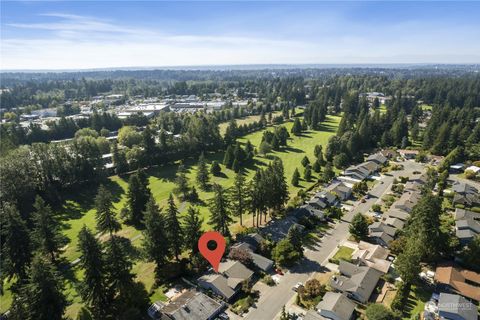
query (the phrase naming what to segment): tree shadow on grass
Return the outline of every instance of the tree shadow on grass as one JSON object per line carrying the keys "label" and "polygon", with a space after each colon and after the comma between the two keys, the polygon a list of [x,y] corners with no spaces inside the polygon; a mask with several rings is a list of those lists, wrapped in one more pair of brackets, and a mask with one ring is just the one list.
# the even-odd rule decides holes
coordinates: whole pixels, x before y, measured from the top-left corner
{"label": "tree shadow on grass", "polygon": [[287,146],[287,147],[282,148],[278,151],[280,152],[284,152],[287,153],[291,152],[296,153],[305,153],[304,150],[300,149]]}

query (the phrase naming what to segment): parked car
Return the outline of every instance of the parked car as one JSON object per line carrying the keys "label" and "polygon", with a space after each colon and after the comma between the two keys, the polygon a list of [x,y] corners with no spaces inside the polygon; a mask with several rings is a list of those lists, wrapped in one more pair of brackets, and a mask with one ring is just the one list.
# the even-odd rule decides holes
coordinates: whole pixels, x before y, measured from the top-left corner
{"label": "parked car", "polygon": [[293,291],[297,292],[299,288],[303,287],[303,283],[302,282],[298,282],[292,289]]}
{"label": "parked car", "polygon": [[224,312],[220,314],[219,314],[217,318],[217,319],[222,320],[228,320],[230,319],[228,315]]}
{"label": "parked car", "polygon": [[276,273],[283,276],[284,274],[281,269],[277,268],[275,270]]}

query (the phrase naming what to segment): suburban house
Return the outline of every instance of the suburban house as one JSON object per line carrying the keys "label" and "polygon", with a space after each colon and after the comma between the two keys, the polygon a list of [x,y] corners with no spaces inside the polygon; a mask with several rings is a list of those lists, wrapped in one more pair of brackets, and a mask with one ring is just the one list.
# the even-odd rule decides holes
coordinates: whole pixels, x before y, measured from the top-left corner
{"label": "suburban house", "polygon": [[331,192],[326,190],[322,190],[322,191],[316,193],[312,198],[313,199],[318,199],[325,203],[328,206],[333,206],[337,204],[338,202],[338,200],[337,195]]}
{"label": "suburban house", "polygon": [[263,241],[265,241],[265,239],[258,233],[251,233],[247,235],[239,235],[237,236],[237,240],[247,243],[253,248],[255,248],[252,250],[256,251]]}
{"label": "suburban house", "polygon": [[373,224],[369,225],[369,237],[378,244],[383,246],[387,246],[389,245],[391,241],[393,241],[397,230],[395,228],[388,225],[382,222],[374,222]]}
{"label": "suburban house", "polygon": [[401,156],[405,159],[415,159],[419,152],[418,150],[407,150],[403,149],[401,150],[397,150],[400,155]]}
{"label": "suburban house", "polygon": [[404,225],[405,227],[405,222],[404,222],[400,219],[392,217],[388,217],[385,221],[385,225],[386,224],[389,226],[393,227],[397,229],[403,229]]}
{"label": "suburban house", "polygon": [[453,204],[461,204],[467,206],[477,205],[480,204],[480,199],[479,194],[477,189],[469,184],[462,182],[456,182],[452,185],[452,189],[454,193]]}
{"label": "suburban house", "polygon": [[385,165],[388,161],[387,157],[385,156],[381,153],[378,153],[370,155],[366,158],[366,161],[369,161],[374,162],[381,166]]}
{"label": "suburban house", "polygon": [[216,301],[204,294],[196,290],[189,290],[184,292],[180,295],[167,303],[159,301],[152,304],[148,310],[148,313],[151,318],[157,320],[186,320],[190,319],[207,320],[211,320],[216,319],[219,314],[225,309],[225,305]]}
{"label": "suburban house", "polygon": [[355,303],[342,294],[337,292],[327,292],[319,303],[317,304],[316,309],[318,313],[322,316],[327,319],[338,320],[348,320],[352,319],[355,308]]}
{"label": "suburban house", "polygon": [[393,207],[397,209],[403,210],[410,213],[413,209],[413,208],[421,198],[421,194],[418,192],[412,192],[408,191],[403,193],[401,197],[393,204]]}
{"label": "suburban house", "polygon": [[393,208],[390,208],[386,213],[385,215],[390,218],[396,218],[401,220],[405,222],[406,221],[407,221],[410,215],[405,211]]}
{"label": "suburban house", "polygon": [[472,303],[468,300],[461,296],[456,294],[440,293],[439,297],[438,306],[438,314],[440,319],[457,320],[478,320],[477,311],[477,307]]}
{"label": "suburban house", "polygon": [[393,159],[397,157],[398,155],[398,154],[395,150],[391,149],[383,149],[385,150],[381,150],[380,153],[381,154],[388,159]]}
{"label": "suburban house", "polygon": [[309,204],[305,204],[299,208],[294,211],[293,215],[299,219],[303,217],[309,218],[310,217],[314,217],[322,221],[325,220],[325,213],[321,210],[316,209],[316,208]]}
{"label": "suburban house", "polygon": [[363,303],[367,303],[375,288],[382,274],[379,270],[365,266],[358,266],[340,259],[339,270],[341,274],[340,276],[333,276],[330,282],[330,286],[336,291],[344,293],[348,297]]}
{"label": "suburban house", "polygon": [[438,266],[436,270],[435,277],[434,279],[437,285],[438,291],[456,293],[470,299],[480,302],[480,274],[475,272],[457,267],[450,263],[446,263]]}
{"label": "suburban house", "polygon": [[272,220],[263,228],[260,231],[262,235],[276,242],[280,241],[286,237],[290,228],[294,227],[303,232],[305,228],[304,226],[298,223],[298,219],[292,215],[288,215],[287,217],[282,219]]}
{"label": "suburban house", "polygon": [[351,259],[356,264],[370,267],[375,269],[383,273],[388,273],[391,265],[391,261],[387,260],[390,251],[381,246],[362,241],[360,241],[357,248],[353,253]]}
{"label": "suburban house", "polygon": [[207,290],[211,290],[216,294],[228,301],[230,301],[241,288],[243,281],[250,281],[254,273],[254,272],[249,269],[239,262],[231,260],[226,260],[228,261],[220,263],[219,269],[219,273],[212,272],[202,276],[197,280],[198,284],[203,288]]}
{"label": "suburban house", "polygon": [[352,189],[340,181],[336,181],[329,185],[325,190],[337,196],[339,200],[343,201],[349,199],[352,193]]}
{"label": "suburban house", "polygon": [[307,203],[309,205],[319,210],[324,209],[328,206],[325,200],[316,197],[312,197]]}
{"label": "suburban house", "polygon": [[241,242],[232,246],[232,249],[237,249],[247,251],[250,255],[253,263],[256,267],[265,272],[267,272],[271,270],[274,264],[275,263],[271,260],[265,257],[254,252],[256,248],[245,242]]}

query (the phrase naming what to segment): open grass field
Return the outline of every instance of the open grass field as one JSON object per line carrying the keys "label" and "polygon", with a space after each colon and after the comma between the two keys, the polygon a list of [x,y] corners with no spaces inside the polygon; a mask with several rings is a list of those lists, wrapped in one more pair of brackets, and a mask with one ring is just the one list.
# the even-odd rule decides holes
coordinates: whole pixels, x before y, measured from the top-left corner
{"label": "open grass field", "polygon": [[[237,124],[238,126],[252,123],[256,121],[259,121],[261,116],[259,115],[251,115],[253,116],[248,116],[240,119],[236,119]],[[220,124],[219,125],[219,130],[222,137],[225,133],[228,126],[229,122],[224,122]],[[272,113],[273,118],[274,117],[280,115],[281,115],[281,111],[276,111]]]}
{"label": "open grass field", "polygon": [[[335,134],[341,117],[329,116],[318,131],[306,131],[300,136],[292,136],[288,143],[288,147],[271,153],[267,158],[256,155],[254,165],[246,170],[247,181],[254,175],[256,168],[266,166],[271,160],[271,155],[281,158],[284,164],[287,182],[289,183],[296,167],[303,176],[303,168],[300,162],[306,154],[312,162],[314,158],[313,152],[315,145],[320,144],[325,148],[329,137]],[[84,225],[93,230],[95,229],[95,220],[94,199],[96,192],[96,187],[91,187],[72,194],[58,213],[59,219],[62,223],[63,233],[69,238],[69,244],[65,247],[63,257],[67,261],[72,262],[79,258],[80,254],[77,250],[78,241],[77,236],[80,230]],[[148,170],[150,190],[160,207],[165,207],[169,194],[173,192],[175,174],[179,164],[170,164],[164,166],[152,168]],[[163,287],[151,291],[154,284],[153,264],[143,261],[138,261],[133,268],[138,280],[143,283],[147,292],[151,292],[151,301],[164,300]],[[74,268],[68,271],[66,291],[72,303],[68,308],[67,316],[75,318],[81,307],[80,298],[75,288],[75,283],[81,280],[81,274]],[[126,192],[128,188],[128,177],[111,176],[106,186],[114,196],[115,208],[118,213],[126,204]],[[213,196],[213,192],[207,192],[197,189],[203,203],[195,205],[199,210],[204,220],[204,228],[208,229],[208,217],[209,213],[207,202]],[[217,183],[226,188],[232,186],[235,173],[222,165],[222,175],[215,177],[211,177],[211,183]],[[118,233],[131,240],[134,246],[141,247],[141,232],[132,226],[122,225],[122,230]],[[188,159],[184,163],[188,172],[187,176],[191,186],[195,185],[196,167],[196,159]],[[238,140],[244,144],[249,139],[255,147],[259,146],[264,131],[257,131]],[[314,172],[313,179],[309,182],[301,180],[299,187],[290,186],[290,194],[295,196],[300,189],[312,186],[318,177]],[[6,283],[7,293],[1,297],[1,311],[7,310],[11,303],[11,297]],[[221,163],[223,159],[223,151],[204,155],[209,162],[216,160]],[[180,202],[176,198],[176,202],[180,212],[184,213],[190,204]],[[294,122],[289,122],[284,124],[289,132]],[[250,225],[248,217],[244,217],[244,225]],[[231,226],[233,230],[239,226]],[[264,130],[272,130],[271,127]]]}

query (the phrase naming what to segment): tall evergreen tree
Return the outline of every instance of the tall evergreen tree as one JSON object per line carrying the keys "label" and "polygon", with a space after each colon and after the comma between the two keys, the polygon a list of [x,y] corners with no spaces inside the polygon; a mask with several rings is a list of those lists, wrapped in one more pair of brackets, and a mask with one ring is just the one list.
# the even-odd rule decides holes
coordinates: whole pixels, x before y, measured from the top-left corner
{"label": "tall evergreen tree", "polygon": [[186,215],[184,219],[183,228],[183,233],[185,237],[185,248],[191,251],[192,255],[198,254],[198,241],[202,233],[202,228],[203,220],[204,219],[200,218],[199,210],[192,207],[189,207]]}
{"label": "tall evergreen tree", "polygon": [[176,186],[175,191],[176,193],[181,194],[184,200],[188,198],[188,194],[190,189],[188,183],[188,181],[185,168],[183,164],[180,164],[177,170],[175,181]]}
{"label": "tall evergreen tree", "polygon": [[147,204],[144,220],[145,229],[143,232],[144,236],[143,247],[149,260],[154,261],[156,265],[156,270],[157,278],[159,278],[160,270],[165,264],[170,254],[169,245],[167,235],[165,228],[165,219],[163,215],[155,202],[154,198],[151,196]]}
{"label": "tall evergreen tree", "polygon": [[238,172],[235,176],[234,184],[231,190],[231,196],[234,214],[239,217],[240,225],[243,225],[243,214],[245,213],[247,206],[247,192],[245,182],[245,178],[241,172]]}
{"label": "tall evergreen tree", "polygon": [[196,180],[200,186],[201,190],[207,190],[208,188],[209,178],[209,174],[206,161],[203,152],[202,152],[200,156],[198,161],[197,168]]}
{"label": "tall evergreen tree", "polygon": [[123,305],[132,299],[131,295],[134,293],[132,289],[134,285],[134,275],[131,271],[132,266],[133,266],[130,255],[131,245],[129,240],[125,238],[114,235],[106,242],[106,259],[107,281],[115,297],[117,308],[122,308]]}
{"label": "tall evergreen tree", "polygon": [[53,264],[40,255],[36,255],[33,259],[32,263],[28,272],[29,276],[25,284],[22,284],[18,292],[14,294],[14,300],[12,306],[12,313],[13,319],[24,320],[59,320],[63,319],[64,312],[68,304],[67,300],[63,293],[64,289],[63,282],[56,270]]}
{"label": "tall evergreen tree", "polygon": [[35,246],[39,251],[50,256],[51,261],[55,262],[56,257],[60,252],[62,247],[67,243],[67,239],[60,231],[60,225],[53,216],[53,213],[50,206],[45,204],[44,200],[40,196],[36,196],[34,206],[35,210],[32,215],[33,223],[34,227],[32,233],[32,239]]}
{"label": "tall evergreen tree", "polygon": [[304,170],[304,177],[305,181],[310,181],[312,177],[312,171],[310,165],[307,165]]}
{"label": "tall evergreen tree", "polygon": [[293,186],[298,187],[300,178],[300,174],[297,168],[295,168],[295,170],[292,176],[292,178],[291,182]]}
{"label": "tall evergreen tree", "polygon": [[301,135],[302,131],[302,125],[299,118],[296,117],[294,121],[294,123],[291,129],[291,131],[293,134],[297,136]]}
{"label": "tall evergreen tree", "polygon": [[85,225],[78,234],[78,248],[80,252],[80,265],[84,272],[83,281],[80,285],[80,292],[83,300],[88,306],[94,319],[105,319],[111,310],[110,304],[112,297],[108,286],[105,259],[102,251],[102,247],[99,241]]}
{"label": "tall evergreen tree", "polygon": [[0,217],[0,236],[2,240],[0,266],[2,275],[10,279],[13,277],[17,277],[20,282],[28,277],[27,276],[26,270],[32,258],[32,247],[29,232],[25,222],[21,217],[16,207],[6,202],[1,208]]}
{"label": "tall evergreen tree", "polygon": [[218,231],[225,237],[230,237],[229,226],[233,221],[230,215],[230,202],[224,189],[219,184],[214,184],[213,188],[214,192],[214,196],[211,200],[209,205],[211,214],[209,223],[213,226],[214,230]]}
{"label": "tall evergreen tree", "polygon": [[120,229],[121,226],[119,222],[117,221],[112,202],[112,197],[109,191],[102,185],[98,189],[97,197],[96,195],[95,202],[96,214],[97,230],[102,233],[107,233],[111,236]]}
{"label": "tall evergreen tree", "polygon": [[175,257],[178,262],[179,260],[179,256],[181,252],[183,241],[183,235],[181,227],[178,218],[178,210],[175,204],[175,202],[172,194],[170,194],[168,201],[168,205],[165,223],[167,237],[171,250]]}
{"label": "tall evergreen tree", "polygon": [[227,149],[226,149],[223,161],[224,166],[230,169],[232,166],[235,159],[234,153],[234,149],[232,145],[228,145]]}
{"label": "tall evergreen tree", "polygon": [[217,176],[221,173],[221,169],[220,165],[217,161],[213,161],[210,168],[210,173],[215,176]]}
{"label": "tall evergreen tree", "polygon": [[135,224],[140,224],[143,220],[143,216],[148,200],[150,197],[150,190],[148,187],[148,182],[144,173],[141,171],[131,175],[129,179],[129,188],[127,194],[127,201],[129,209],[129,221]]}

